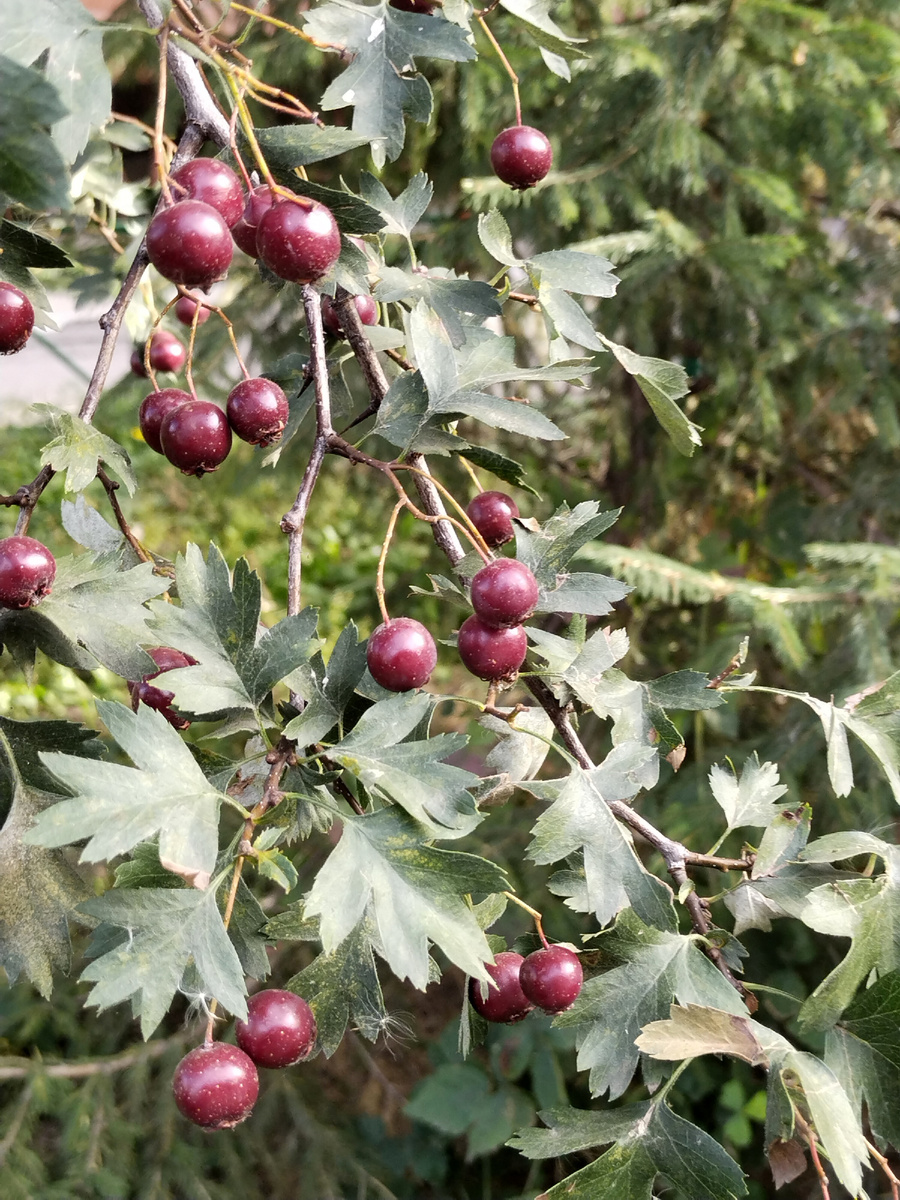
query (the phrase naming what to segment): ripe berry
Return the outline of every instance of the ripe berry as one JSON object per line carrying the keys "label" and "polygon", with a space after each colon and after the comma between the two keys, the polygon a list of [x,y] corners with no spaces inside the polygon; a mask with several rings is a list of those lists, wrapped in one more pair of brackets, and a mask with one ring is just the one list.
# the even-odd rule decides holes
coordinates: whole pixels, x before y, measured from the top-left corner
{"label": "ripe berry", "polygon": [[157,390],[149,394],[141,404],[139,412],[139,423],[142,434],[147,445],[157,453],[163,454],[160,438],[160,431],[163,420],[174,410],[193,399],[190,393],[176,388]]}
{"label": "ripe berry", "polygon": [[435,5],[429,0],[390,0],[391,6],[398,10],[425,15],[432,15]]}
{"label": "ripe berry", "polygon": [[[336,307],[330,297],[322,296],[322,317],[325,328],[336,337],[344,337],[344,331]],[[378,306],[375,300],[369,295],[358,295],[353,298],[356,309],[363,325],[375,325],[378,320]]]}
{"label": "ripe berry", "polygon": [[171,647],[154,647],[146,651],[156,664],[159,670],[143,675],[141,681],[128,681],[128,687],[132,702],[132,708],[137,711],[139,701],[160,712],[173,727],[179,730],[187,729],[191,722],[178,714],[171,706],[174,696],[173,692],[153,685],[151,681],[166,672],[185,667],[197,665],[197,660]]}
{"label": "ripe berry", "polygon": [[272,206],[275,201],[275,195],[268,186],[263,185],[254,189],[249,195],[240,219],[232,228],[232,235],[239,248],[250,256],[256,258],[258,254],[256,240],[258,226],[262,217]]}
{"label": "ripe berry", "polygon": [[0,281],[0,356],[20,351],[25,345],[33,329],[35,316],[32,304],[24,293],[10,283]]}
{"label": "ripe berry", "polygon": [[471,673],[484,680],[493,681],[511,679],[522,665],[527,651],[527,637],[522,626],[495,628],[483,623],[478,616],[472,615],[463,624],[458,633],[458,650],[463,663]]}
{"label": "ripe berry", "polygon": [[497,491],[486,491],[477,495],[467,506],[467,514],[489,547],[497,547],[513,539],[515,533],[511,518],[520,516],[519,510],[514,500],[504,493]]}
{"label": "ripe berry", "polygon": [[296,994],[285,990],[271,989],[256,993],[248,1000],[248,1020],[235,1022],[236,1038],[241,1049],[259,1066],[273,1068],[289,1067],[308,1057],[315,1045],[317,1032],[315,1019],[308,1003]]}
{"label": "ripe berry", "polygon": [[220,213],[210,205],[198,200],[184,200],[156,214],[148,227],[146,238],[147,251],[151,262],[164,277],[175,283],[191,287],[207,288],[225,275],[233,257],[233,243],[228,227]]}
{"label": "ripe berry", "polygon": [[174,314],[181,323],[190,327],[194,322],[194,315],[199,307],[200,311],[196,321],[198,325],[205,323],[211,315],[211,310],[192,297],[186,296],[180,296],[174,307]]}
{"label": "ripe berry", "polygon": [[227,417],[234,433],[243,440],[255,445],[266,446],[278,440],[282,435],[289,413],[289,406],[284,392],[276,383],[264,378],[251,378],[243,381],[233,388],[227,399]]}
{"label": "ripe berry", "polygon": [[538,584],[531,570],[523,563],[514,559],[500,558],[486,565],[477,572],[471,582],[471,597],[473,609],[485,624],[498,627],[519,625],[534,612],[539,596]]}
{"label": "ripe berry", "polygon": [[185,199],[201,201],[216,209],[230,228],[240,219],[244,206],[244,196],[240,181],[234,171],[223,162],[208,158],[197,158],[182,165],[171,174],[172,194],[177,203]]}
{"label": "ripe berry", "polygon": [[226,416],[222,409],[208,401],[193,400],[177,407],[164,418],[160,427],[160,442],[164,456],[184,474],[199,476],[217,469],[228,455],[232,442],[231,430]]}
{"label": "ripe berry", "polygon": [[176,1067],[173,1079],[173,1091],[176,1104],[183,1116],[204,1129],[232,1128],[248,1117],[258,1097],[259,1085],[257,1070],[252,1060],[238,1047],[222,1042],[215,1042],[202,1045],[189,1052]]}
{"label": "ripe berry", "polygon": [[268,268],[281,278],[297,283],[309,283],[324,275],[339,258],[341,247],[340,232],[331,211],[323,205],[307,199],[279,200],[264,214],[259,222],[256,242],[259,256]]}
{"label": "ripe berry", "polygon": [[531,1001],[545,1011],[551,1013],[561,1012],[570,1007],[580,992],[583,980],[583,970],[577,954],[563,945],[553,945],[535,951],[526,958],[521,968],[520,979],[522,990]]}
{"label": "ripe berry", "polygon": [[23,609],[34,606],[50,593],[56,572],[56,562],[50,551],[36,539],[22,535],[14,535],[0,541],[0,608]]}
{"label": "ripe berry", "polygon": [[486,966],[487,972],[498,986],[493,988],[474,979],[469,981],[469,1000],[475,1010],[487,1021],[500,1023],[513,1023],[523,1019],[533,1009],[533,1005],[524,993],[520,984],[520,970],[524,960],[522,956],[514,952],[507,951],[496,954],[494,964]]}
{"label": "ripe berry", "polygon": [[389,690],[398,692],[420,687],[427,683],[437,662],[437,650],[432,636],[424,626],[412,618],[394,618],[378,626],[369,639],[367,646],[367,662],[370,673],[377,683]]}
{"label": "ripe berry", "polygon": [[505,129],[495,138],[490,151],[491,162],[495,173],[501,180],[515,189],[524,190],[533,186],[545,177],[551,169],[553,155],[550,142],[540,130],[529,126],[517,125]]}
{"label": "ripe berry", "polygon": [[[167,330],[159,329],[154,332],[151,338],[149,355],[150,365],[155,372],[178,372],[186,361],[187,350],[178,338]],[[134,348],[131,359],[131,368],[133,373],[143,378],[147,377],[144,362],[144,346],[140,345]]]}

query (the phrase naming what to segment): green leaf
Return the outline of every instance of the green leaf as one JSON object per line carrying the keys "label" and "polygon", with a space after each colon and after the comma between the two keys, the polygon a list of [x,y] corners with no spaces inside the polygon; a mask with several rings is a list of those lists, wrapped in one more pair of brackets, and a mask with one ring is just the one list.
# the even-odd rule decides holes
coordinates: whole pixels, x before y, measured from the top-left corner
{"label": "green leaf", "polygon": [[160,713],[142,704],[136,714],[118,703],[98,701],[98,712],[117,743],[135,763],[135,767],[95,762],[63,753],[41,754],[45,767],[73,793],[73,798],[61,800],[40,814],[26,840],[31,844],[54,848],[89,839],[82,853],[82,862],[108,860],[158,835],[160,860],[166,868],[201,889],[207,888],[218,855],[218,813],[222,795],[211,787],[180,736]]}
{"label": "green leaf", "polygon": [[577,572],[557,575],[557,585],[551,588],[541,587],[536,613],[574,613],[590,616],[604,616],[613,611],[613,605],[626,597],[634,589],[620,581],[601,574]]}
{"label": "green leaf", "polygon": [[[590,254],[575,250],[562,249],[536,254],[529,259],[527,265],[535,286],[557,288],[580,294],[608,298],[614,296],[620,280],[612,271],[612,263],[607,259],[595,254]],[[644,360],[648,362],[661,362],[664,360]]]}
{"label": "green leaf", "polygon": [[92,918],[127,931],[127,937],[97,958],[83,972],[80,980],[95,983],[87,1002],[101,1011],[130,999],[145,1039],[156,1029],[182,985],[184,973],[191,962],[205,996],[214,998],[238,1018],[247,1019],[246,991],[241,963],[225,928],[216,900],[217,888],[211,887],[202,892],[194,889],[113,889],[101,897],[84,902],[79,910]]}
{"label": "green leaf", "polygon": [[[672,1005],[667,1019],[646,1024],[636,1042],[641,1053],[666,1061],[679,1061],[708,1054],[727,1055],[739,1058],[753,1066],[768,1066],[769,1055],[756,1034],[756,1024],[750,1018],[708,1007],[693,1005],[680,1006]],[[769,1030],[765,1030],[764,1043],[773,1036]]]}
{"label": "green leaf", "polygon": [[530,34],[538,45],[556,54],[572,58],[585,58],[587,54],[577,45],[585,40],[568,35],[550,17],[550,0],[500,0],[502,7],[525,23]]}
{"label": "green leaf", "polygon": [[307,702],[303,711],[285,726],[283,735],[309,745],[318,742],[337,724],[366,669],[366,644],[358,642],[356,625],[352,622],[341,631],[326,667],[321,655],[317,653],[308,664],[299,668],[292,677],[292,683]]}
{"label": "green leaf", "polygon": [[579,1070],[590,1068],[590,1085],[593,1096],[609,1090],[611,1100],[621,1095],[629,1085],[640,1057],[634,1042],[641,1029],[650,1022],[667,1017],[673,997],[681,1004],[700,1004],[745,1016],[746,1010],[737,993],[701,951],[691,937],[644,926],[630,910],[623,911],[612,930],[603,934],[598,944],[624,964],[586,982],[573,1007],[556,1017],[556,1025],[575,1028]]}
{"label": "green leaf", "polygon": [[689,392],[689,379],[683,367],[665,360],[640,355],[600,335],[602,341],[612,352],[622,367],[635,378],[658,420],[680,453],[690,456],[701,442],[700,435],[701,429],[690,421],[675,402]]}
{"label": "green leaf", "polygon": [[260,580],[244,559],[238,559],[232,576],[219,550],[212,544],[205,562],[198,546],[191,544],[176,561],[176,578],[181,607],[160,602],[152,605],[152,626],[161,644],[174,646],[197,660],[198,665],[167,673],[166,687],[175,694],[175,707],[196,715],[257,709],[273,687],[308,659],[315,648],[316,612],[310,608],[284,619],[269,629],[260,626]]}
{"label": "green leaf", "polygon": [[495,208],[478,216],[478,235],[483,246],[496,260],[507,266],[519,266],[524,264],[513,249],[511,232],[504,216]]}
{"label": "green leaf", "polygon": [[597,501],[584,501],[571,510],[564,503],[549,520],[536,529],[520,524],[517,528],[517,555],[534,573],[540,586],[550,591],[558,585],[558,576],[583,546],[606,531],[617,520],[620,510],[601,511]]}
{"label": "green leaf", "polygon": [[715,799],[723,810],[728,824],[728,831],[742,827],[767,827],[784,806],[776,803],[786,792],[788,788],[780,782],[777,766],[770,762],[760,763],[755,751],[745,760],[739,780],[732,769],[727,769],[717,764],[712,767],[709,774],[709,783]]}
{"label": "green leaf", "polygon": [[900,1146],[900,1113],[896,1101],[900,1088],[900,974],[891,971],[862,991],[845,1012],[840,1025],[829,1031],[826,1040],[825,1061],[834,1072],[853,1104],[857,1121],[861,1114],[861,1103],[865,1102],[872,1131],[878,1140]]}
{"label": "green leaf", "polygon": [[450,1063],[443,1065],[417,1085],[404,1109],[406,1115],[431,1127],[449,1137],[458,1137],[473,1124],[473,1109],[489,1095],[490,1083],[484,1071],[475,1065],[464,1063]]}
{"label": "green leaf", "polygon": [[[328,1058],[337,1050],[350,1020],[373,1043],[387,1027],[388,1021],[372,948],[373,927],[369,919],[363,919],[331,954],[322,953],[307,967],[289,980],[284,987],[308,1000],[316,1018],[319,1046]],[[302,905],[297,904],[268,923],[267,934],[273,938],[312,940],[318,936],[318,922],[306,917]]]}
{"label": "green leaf", "polygon": [[564,783],[557,798],[539,818],[533,828],[528,856],[538,864],[557,862],[580,850],[583,854],[585,879],[584,894],[577,894],[566,902],[578,911],[592,911],[600,925],[605,925],[630,904],[645,924],[671,930],[677,928],[670,889],[644,868],[623,828],[610,811],[607,801],[633,798],[639,786],[632,778],[633,765],[643,765],[646,756],[644,748],[632,743],[612,750],[603,764],[589,772],[576,767]]}
{"label": "green leaf", "polygon": [[787,809],[779,813],[767,828],[759,845],[751,874],[752,879],[774,874],[782,865],[797,860],[808,839],[811,823],[812,811],[810,805],[802,805],[795,809]]}
{"label": "green leaf", "polygon": [[21,667],[28,671],[33,663],[36,648],[40,648],[52,658],[76,669],[93,670],[98,661],[124,678],[137,679],[151,668],[151,660],[139,647],[150,640],[147,623],[150,615],[145,605],[146,600],[166,590],[168,581],[154,574],[151,564],[142,564],[125,571],[119,570],[113,561],[94,561],[89,554],[78,557],[59,559],[52,592],[34,609],[18,611],[0,609],[0,644],[5,644]]}
{"label": "green leaf", "polygon": [[96,556],[116,554],[124,545],[124,536],[119,529],[111,525],[97,510],[87,503],[83,494],[79,494],[74,502],[63,500],[61,504],[61,517],[64,529],[78,544],[89,550]]}
{"label": "green leaf", "polygon": [[479,820],[474,801],[467,789],[477,783],[477,776],[440,760],[466,746],[465,734],[439,734],[423,740],[404,741],[420,723],[429,719],[434,700],[426,693],[404,693],[376,703],[363,715],[350,734],[329,751],[329,757],[359,779],[368,791],[401,806],[435,837],[460,837],[470,831]]}
{"label": "green leaf", "polygon": [[[628,637],[624,630],[601,629],[588,638],[569,663],[560,663],[562,677],[579,699],[591,708],[597,700],[603,707],[604,695],[598,689],[602,676],[627,654],[629,646]],[[637,793],[637,787],[631,796]]]}
{"label": "green leaf", "polygon": [[318,40],[344,47],[354,56],[349,66],[338,75],[321,98],[322,109],[329,110],[354,105],[353,130],[371,142],[375,166],[380,170],[386,159],[395,160],[403,149],[405,115],[426,123],[431,116],[432,92],[425,78],[416,71],[414,59],[417,55],[463,62],[476,56],[463,30],[440,18],[408,13],[391,8],[385,1],[368,7],[341,0],[319,6],[306,15],[306,31]]}
{"label": "green leaf", "polygon": [[853,1197],[858,1196],[862,1184],[862,1169],[868,1166],[869,1157],[858,1114],[855,1114],[847,1096],[831,1069],[813,1054],[792,1050],[784,1057],[781,1070],[794,1073],[802,1086],[814,1127],[822,1142],[824,1149],[839,1180]]}
{"label": "green leaf", "polygon": [[488,471],[510,485],[521,488],[535,496],[540,494],[525,481],[524,468],[517,462],[495,451],[477,447],[465,447],[457,452],[476,466]]}
{"label": "green leaf", "polygon": [[12,263],[24,268],[52,268],[57,269],[71,267],[73,262],[60,247],[50,240],[14,222],[3,219],[0,223],[0,245],[4,250],[0,262],[5,267]]}
{"label": "green leaf", "polygon": [[490,317],[499,316],[502,311],[494,288],[484,282],[456,276],[450,271],[433,268],[426,274],[385,266],[379,270],[379,281],[372,294],[381,302],[406,302],[411,309],[422,299],[437,314],[443,324],[453,346],[457,348],[465,343],[472,317],[479,324]]}
{"label": "green leaf", "polygon": [[333,953],[369,910],[372,914],[386,961],[400,979],[408,977],[420,990],[429,982],[428,943],[433,941],[466,973],[480,979],[487,979],[484,963],[492,958],[485,937],[463,897],[470,892],[494,893],[507,887],[504,873],[493,864],[471,855],[435,849],[425,843],[431,834],[394,807],[369,816],[345,819],[341,840],[319,872],[305,906],[307,914],[320,917],[322,943],[326,954]]}
{"label": "green leaf", "polygon": [[109,120],[111,104],[111,87],[110,74],[103,57],[103,27],[75,0],[37,0],[29,9],[4,13],[4,51],[23,66],[33,63],[44,51],[43,72],[49,83],[56,89],[66,115],[53,123],[53,139],[66,162],[72,164],[86,145],[92,128],[103,126]]}
{"label": "green leaf", "polygon": [[37,71],[20,65],[0,54],[0,193],[36,211],[52,208],[66,208],[68,201],[68,179],[65,162],[45,129],[66,115],[56,88]]}
{"label": "green leaf", "polygon": [[519,1130],[508,1144],[529,1159],[559,1158],[584,1150],[613,1143],[626,1138],[637,1125],[644,1122],[652,1106],[650,1102],[643,1102],[612,1109],[585,1111],[567,1107],[538,1112],[539,1117],[548,1128],[534,1128]]}
{"label": "green leaf", "polygon": [[56,437],[44,447],[41,453],[41,465],[51,465],[56,472],[66,471],[66,491],[70,493],[82,492],[96,477],[98,465],[102,463],[121,479],[131,496],[138,485],[130,459],[122,447],[76,415],[65,413],[45,406],[45,410],[57,433]]}
{"label": "green leaf", "polygon": [[365,200],[382,215],[385,222],[385,231],[408,238],[428,207],[433,193],[433,186],[424,173],[420,172],[413,176],[405,189],[394,199],[383,184],[368,172],[361,172],[360,189]]}
{"label": "green leaf", "polygon": [[43,849],[26,843],[23,838],[35,819],[56,797],[49,794],[56,785],[39,758],[42,751],[60,750],[94,759],[105,749],[94,732],[67,721],[17,721],[0,717],[0,811],[6,816],[0,831],[0,877],[4,881],[0,894],[0,962],[12,984],[23,972],[46,999],[51,995],[53,970],[69,970],[70,950],[67,915],[88,893],[87,885],[59,851]]}
{"label": "green leaf", "polygon": [[324,127],[308,124],[276,126],[254,130],[257,140],[271,169],[284,176],[296,168],[335,157],[367,143],[368,138],[338,126]]}
{"label": "green leaf", "polygon": [[700,672],[689,670],[682,670],[643,684],[648,696],[650,703],[666,709],[697,711],[713,709],[724,703],[725,699],[717,690],[708,687],[709,677]]}

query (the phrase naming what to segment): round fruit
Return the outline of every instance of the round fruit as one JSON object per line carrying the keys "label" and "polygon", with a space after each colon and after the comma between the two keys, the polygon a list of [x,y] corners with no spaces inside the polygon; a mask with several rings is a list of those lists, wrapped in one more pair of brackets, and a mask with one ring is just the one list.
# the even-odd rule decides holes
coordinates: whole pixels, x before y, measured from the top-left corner
{"label": "round fruit", "polygon": [[200,312],[195,321],[198,325],[206,322],[211,315],[211,310],[192,297],[186,296],[180,296],[174,307],[174,314],[181,323],[187,326],[194,325],[194,315],[199,307]]}
{"label": "round fruit", "polygon": [[495,628],[482,622],[478,616],[472,615],[464,622],[458,633],[458,650],[463,663],[471,673],[482,679],[490,681],[506,680],[514,677],[524,661],[527,650],[527,637],[522,626]]}
{"label": "round fruit", "polygon": [[539,130],[530,126],[519,125],[506,128],[495,138],[490,152],[491,162],[495,173],[502,181],[519,190],[530,188],[546,177],[552,165],[553,154],[549,139]]}
{"label": "round fruit", "polygon": [[0,354],[5,355],[20,351],[25,345],[33,330],[35,316],[32,304],[24,293],[10,283],[0,281]]}
{"label": "round fruit", "polygon": [[294,282],[309,283],[324,275],[339,258],[341,247],[340,232],[331,211],[323,205],[311,200],[278,200],[259,220],[256,242],[259,256],[268,268],[281,278]]}
{"label": "round fruit", "polygon": [[521,987],[528,999],[548,1013],[562,1012],[570,1007],[580,992],[583,980],[582,966],[576,953],[562,945],[554,945],[537,950],[524,959],[520,974]]}
{"label": "round fruit", "polygon": [[[333,300],[327,296],[322,296],[322,315],[324,327],[335,337],[343,337],[345,333]],[[358,295],[353,298],[356,309],[362,324],[371,326],[376,324],[378,320],[378,306],[375,300],[369,295]]]}
{"label": "round fruit", "polygon": [[486,491],[477,495],[467,506],[467,514],[488,546],[497,547],[513,539],[515,535],[512,518],[520,515],[519,510],[514,500],[504,493],[497,491]]}
{"label": "round fruit", "polygon": [[398,692],[420,687],[427,683],[437,662],[437,650],[432,636],[422,624],[412,618],[394,618],[378,626],[369,639],[367,646],[367,662],[370,673],[377,683],[389,690]]}
{"label": "round fruit", "polygon": [[515,559],[501,558],[487,564],[477,572],[471,582],[471,599],[473,608],[484,623],[496,627],[519,625],[534,612],[539,596],[538,584],[531,570],[523,563]]}
{"label": "round fruit", "polygon": [[244,196],[240,181],[234,171],[223,162],[208,158],[197,158],[185,163],[171,174],[172,194],[177,203],[187,199],[201,201],[216,209],[230,228],[241,218],[244,206]]}
{"label": "round fruit", "polygon": [[232,433],[223,409],[208,401],[192,400],[177,407],[164,418],[160,427],[160,440],[162,452],[168,460],[185,474],[199,476],[217,469],[228,455],[232,442]]}
{"label": "round fruit", "polygon": [[268,186],[263,185],[254,189],[249,195],[240,219],[232,228],[232,235],[239,248],[251,257],[258,257],[256,242],[257,230],[262,216],[271,208],[275,201],[275,195]]}
{"label": "round fruit", "polygon": [[16,535],[0,540],[0,608],[23,609],[34,606],[50,593],[56,572],[56,563],[52,554],[42,543],[28,536]]}
{"label": "round fruit", "polygon": [[213,1042],[196,1048],[188,1053],[177,1066],[173,1078],[173,1091],[176,1104],[183,1116],[204,1129],[232,1128],[248,1117],[258,1097],[259,1085],[257,1070],[252,1060],[238,1047],[223,1042]]}
{"label": "round fruit", "polygon": [[282,435],[289,413],[289,407],[284,391],[275,383],[262,377],[247,379],[236,385],[229,394],[227,402],[227,417],[233,431],[241,439],[255,445],[265,446],[277,441]]}
{"label": "round fruit", "polygon": [[165,373],[179,371],[186,361],[187,351],[182,342],[173,334],[165,330],[156,330],[151,339],[149,358],[150,364],[154,371]]}
{"label": "round fruit", "polygon": [[128,687],[132,702],[132,708],[137,711],[138,703],[142,702],[149,707],[159,711],[174,728],[181,730],[189,728],[190,721],[178,714],[171,706],[174,696],[173,692],[153,685],[151,681],[166,672],[185,667],[197,665],[197,660],[173,648],[167,647],[154,647],[146,651],[157,665],[158,670],[144,675],[140,681],[128,681]]}
{"label": "round fruit", "polygon": [[475,1010],[487,1021],[499,1023],[513,1023],[523,1019],[533,1009],[533,1005],[524,993],[520,984],[520,970],[524,960],[522,956],[514,952],[506,951],[496,954],[494,964],[486,966],[487,972],[498,986],[493,988],[474,979],[469,981],[469,1000]]}
{"label": "round fruit", "polygon": [[206,288],[225,276],[233,255],[233,242],[228,227],[220,213],[210,205],[198,200],[184,200],[156,214],[151,221],[146,234],[146,247],[151,262],[164,277],[175,283],[191,287]]}
{"label": "round fruit", "polygon": [[391,6],[398,10],[424,15],[428,15],[432,14],[435,6],[430,0],[390,0]]}
{"label": "round fruit", "polygon": [[236,1038],[241,1049],[260,1067],[281,1068],[291,1066],[308,1057],[314,1048],[317,1034],[316,1022],[309,1004],[302,998],[287,990],[271,989],[256,993],[248,1000],[248,1020],[235,1022]]}
{"label": "round fruit", "polygon": [[182,405],[192,401],[193,397],[188,392],[175,388],[157,390],[149,394],[141,404],[139,412],[139,423],[142,434],[147,445],[157,453],[163,454],[160,438],[160,431],[163,420],[173,411]]}

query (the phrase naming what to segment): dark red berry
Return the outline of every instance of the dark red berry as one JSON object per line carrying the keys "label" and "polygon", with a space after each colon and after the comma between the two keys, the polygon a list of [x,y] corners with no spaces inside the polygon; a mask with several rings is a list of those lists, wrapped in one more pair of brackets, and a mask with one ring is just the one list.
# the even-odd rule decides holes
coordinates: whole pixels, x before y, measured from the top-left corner
{"label": "dark red berry", "polygon": [[277,441],[282,435],[289,413],[288,402],[284,392],[276,383],[264,378],[250,378],[236,385],[229,394],[227,402],[227,417],[233,431],[241,439],[255,445],[265,446]]}
{"label": "dark red berry", "polygon": [[500,627],[519,625],[534,612],[539,596],[538,584],[531,570],[523,563],[515,559],[499,558],[480,569],[472,579],[471,588],[472,608],[485,624]]}
{"label": "dark red berry", "polygon": [[[344,330],[336,308],[331,298],[327,296],[322,296],[322,314],[324,327],[335,337],[344,337]],[[371,326],[376,324],[378,320],[378,306],[375,300],[369,295],[358,295],[353,298],[356,309],[362,324]]]}
{"label": "dark red berry", "polygon": [[437,650],[432,636],[422,624],[412,618],[394,618],[378,626],[369,639],[367,646],[367,662],[369,670],[376,682],[386,689],[398,692],[420,687],[427,683],[437,662]]}
{"label": "dark red berry", "polygon": [[391,6],[398,10],[424,15],[429,15],[433,13],[435,5],[429,0],[390,0]]}
{"label": "dark red berry", "polygon": [[159,675],[172,670],[197,665],[197,660],[171,647],[154,647],[146,651],[157,665],[158,670],[144,675],[140,681],[128,681],[128,688],[132,701],[132,708],[137,711],[139,701],[160,712],[173,727],[180,730],[187,729],[191,722],[178,714],[171,706],[174,699],[174,693],[166,689],[153,685],[151,681],[157,679]]}
{"label": "dark red berry", "polygon": [[256,242],[259,256],[268,268],[281,278],[294,282],[309,283],[324,275],[339,258],[341,247],[340,233],[336,222],[330,210],[322,204],[302,198],[295,200],[280,200],[265,212],[259,223]]}
{"label": "dark red berry", "polygon": [[150,261],[164,277],[175,283],[191,287],[206,288],[226,275],[233,256],[233,241],[228,227],[220,213],[208,204],[195,200],[185,200],[156,214],[151,221],[147,231],[146,244]]}
{"label": "dark red berry", "polygon": [[486,966],[487,974],[498,984],[495,988],[474,979],[469,981],[469,1000],[475,1010],[487,1021],[499,1023],[512,1023],[522,1020],[533,1009],[533,1005],[521,988],[519,976],[524,957],[514,952],[506,951],[496,954],[494,964]]}
{"label": "dark red berry", "polygon": [[527,637],[522,626],[495,628],[483,623],[478,616],[472,615],[464,622],[458,633],[458,650],[463,663],[470,672],[480,678],[491,681],[512,679],[521,666],[527,653]]}
{"label": "dark red berry", "polygon": [[244,195],[240,181],[234,171],[224,162],[208,158],[199,158],[186,162],[170,176],[172,197],[178,202],[186,199],[201,201],[216,209],[230,228],[240,219],[244,206]]}
{"label": "dark red berry", "polygon": [[139,423],[142,434],[147,445],[157,453],[163,454],[160,438],[160,431],[163,420],[177,408],[193,399],[190,393],[176,388],[157,390],[149,394],[141,404],[139,412]]}
{"label": "dark red berry", "polygon": [[160,442],[164,456],[185,474],[199,476],[216,470],[228,455],[232,442],[232,433],[224,411],[209,401],[192,400],[175,409],[163,419],[160,428]]}
{"label": "dark red berry", "polygon": [[248,1117],[258,1097],[259,1083],[256,1067],[247,1054],[238,1047],[222,1042],[213,1042],[196,1048],[188,1053],[177,1066],[173,1078],[173,1091],[176,1104],[182,1115],[200,1127],[211,1130],[235,1127]]}
{"label": "dark red berry", "polygon": [[179,371],[185,363],[187,356],[186,346],[173,334],[165,330],[156,330],[151,339],[149,358],[150,364],[154,371],[166,373]]}
{"label": "dark red berry", "polygon": [[467,514],[489,547],[497,547],[511,540],[515,535],[512,518],[520,515],[518,507],[512,498],[500,491],[486,491],[477,495],[467,506]]}
{"label": "dark red berry", "polygon": [[198,325],[206,322],[211,315],[211,310],[192,297],[186,296],[180,296],[174,307],[174,314],[181,323],[187,326],[193,325],[195,313],[199,307],[199,316],[195,319]]}
{"label": "dark red berry", "polygon": [[5,355],[20,351],[25,345],[33,329],[35,316],[32,304],[24,293],[10,283],[0,281],[0,354]]}
{"label": "dark red berry", "polygon": [[527,957],[521,967],[520,978],[522,990],[533,1003],[545,1011],[551,1013],[562,1012],[570,1007],[580,992],[583,980],[582,966],[576,953],[562,945],[554,945],[537,950]]}
{"label": "dark red berry", "polygon": [[517,125],[503,130],[494,140],[490,154],[492,166],[497,177],[515,189],[522,190],[532,187],[547,175],[552,165],[552,149],[548,139],[540,130],[529,126]]}
{"label": "dark red berry", "polygon": [[56,562],[50,551],[36,539],[22,535],[14,535],[0,541],[0,608],[23,609],[34,606],[50,593],[56,572]]}
{"label": "dark red berry", "polygon": [[316,1022],[309,1004],[302,998],[287,990],[271,989],[256,993],[248,1000],[248,1020],[235,1022],[235,1032],[239,1047],[259,1066],[273,1068],[288,1067],[308,1057],[314,1048],[317,1034]]}
{"label": "dark red berry", "polygon": [[256,188],[250,193],[244,208],[242,217],[232,228],[232,237],[242,251],[252,257],[258,257],[256,241],[257,229],[262,216],[270,209],[275,201],[275,195],[269,187],[264,185]]}

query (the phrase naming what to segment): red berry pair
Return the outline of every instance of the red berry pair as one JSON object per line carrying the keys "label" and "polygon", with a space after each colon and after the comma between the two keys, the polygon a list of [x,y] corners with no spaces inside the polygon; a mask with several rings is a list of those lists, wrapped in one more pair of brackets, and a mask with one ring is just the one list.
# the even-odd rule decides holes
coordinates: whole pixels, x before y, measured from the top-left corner
{"label": "red berry pair", "polygon": [[291,282],[310,283],[327,273],[340,255],[341,247],[340,232],[332,213],[326,206],[304,197],[277,195],[268,186],[260,186],[251,192],[238,220],[232,230],[234,241],[249,256],[260,259],[276,275]]}
{"label": "red berry pair", "polygon": [[128,681],[128,688],[132,701],[132,708],[137,711],[139,701],[160,712],[175,729],[182,730],[189,728],[190,721],[180,715],[171,707],[174,699],[174,693],[152,683],[163,673],[185,667],[197,665],[197,660],[171,647],[154,647],[146,650],[159,669],[143,676],[140,681]]}
{"label": "red berry pair", "polygon": [[226,458],[231,448],[233,432],[243,440],[255,445],[268,445],[280,438],[286,425],[289,409],[287,399],[282,389],[272,381],[259,377],[244,380],[233,388],[229,395],[225,412],[213,402],[198,400],[182,389],[162,389],[147,396],[141,405],[139,419],[142,435],[150,448],[162,454],[185,474],[199,476],[217,469]]}
{"label": "red berry pair", "polygon": [[259,1086],[257,1067],[280,1068],[291,1066],[307,1058],[314,1048],[317,1034],[315,1019],[307,1002],[293,993],[276,988],[254,994],[248,1002],[248,1020],[234,1023],[238,1047],[222,1042],[207,1043],[189,1052],[177,1066],[173,1079],[173,1092],[177,1106],[183,1115],[197,1125],[210,1130],[235,1127],[249,1116],[258,1096]]}
{"label": "red berry pair", "polygon": [[500,558],[487,564],[476,573],[471,582],[471,599],[475,612],[462,625],[458,634],[458,649],[464,665],[477,677],[490,681],[511,680],[523,663],[527,650],[527,638],[522,622],[532,614],[538,602],[539,592],[537,581],[528,566],[515,559]]}
{"label": "red berry pair", "polygon": [[570,1007],[580,992],[583,980],[583,971],[577,955],[564,945],[552,945],[535,951],[526,958],[514,952],[501,952],[496,955],[494,963],[485,968],[497,987],[491,989],[472,978],[469,987],[469,999],[476,1011],[487,1021],[499,1023],[514,1023],[523,1019],[536,1006],[548,1013],[559,1013]]}

